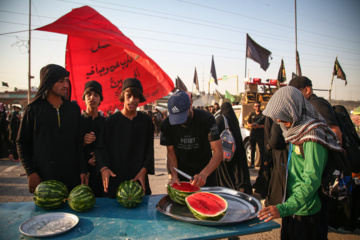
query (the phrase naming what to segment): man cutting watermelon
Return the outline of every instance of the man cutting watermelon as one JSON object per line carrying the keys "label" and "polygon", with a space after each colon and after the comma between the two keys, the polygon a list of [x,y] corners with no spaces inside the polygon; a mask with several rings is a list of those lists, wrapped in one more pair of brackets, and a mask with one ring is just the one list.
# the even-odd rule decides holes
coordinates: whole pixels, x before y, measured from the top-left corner
{"label": "man cutting watermelon", "polygon": [[161,128],[161,133],[160,144],[167,146],[167,156],[169,168],[171,171],[172,179],[169,184],[178,183],[181,181],[189,181],[178,174],[173,167],[177,168],[193,177],[192,184],[199,187],[206,186],[216,186],[216,177],[214,171],[218,166],[222,160],[223,152],[219,132],[214,118],[212,114],[203,110],[197,109],[193,109],[190,99],[187,93],[183,91],[177,91],[168,99],[168,108],[169,116],[163,122]]}

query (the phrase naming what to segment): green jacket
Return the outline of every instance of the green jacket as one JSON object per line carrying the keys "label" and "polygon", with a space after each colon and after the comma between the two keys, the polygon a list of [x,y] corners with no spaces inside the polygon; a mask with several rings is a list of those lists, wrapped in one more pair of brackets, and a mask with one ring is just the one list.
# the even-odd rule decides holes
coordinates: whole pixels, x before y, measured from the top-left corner
{"label": "green jacket", "polygon": [[312,215],[318,212],[321,208],[321,204],[318,192],[321,182],[322,174],[327,162],[328,154],[328,150],[318,143],[309,141],[303,144],[305,159],[301,155],[300,149],[297,145],[292,145],[291,157],[288,166],[288,177],[286,191],[286,202],[277,205],[277,210],[278,208],[281,217],[284,217],[292,215],[302,215],[300,216]]}

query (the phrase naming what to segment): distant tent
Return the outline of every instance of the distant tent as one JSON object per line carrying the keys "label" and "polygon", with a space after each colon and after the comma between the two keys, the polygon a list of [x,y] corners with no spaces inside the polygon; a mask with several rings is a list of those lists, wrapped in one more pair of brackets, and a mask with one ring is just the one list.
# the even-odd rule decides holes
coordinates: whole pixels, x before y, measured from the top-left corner
{"label": "distant tent", "polygon": [[359,106],[356,108],[355,109],[352,113],[352,115],[360,115],[360,106]]}

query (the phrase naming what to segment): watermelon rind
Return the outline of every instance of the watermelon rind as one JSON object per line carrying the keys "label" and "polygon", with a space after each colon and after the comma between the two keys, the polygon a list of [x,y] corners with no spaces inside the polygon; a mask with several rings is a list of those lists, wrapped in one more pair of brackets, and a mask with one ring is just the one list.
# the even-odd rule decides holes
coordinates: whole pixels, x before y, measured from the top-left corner
{"label": "watermelon rind", "polygon": [[47,180],[42,182],[35,188],[33,199],[36,205],[43,209],[50,210],[56,209],[61,207],[63,206],[68,195],[68,190],[66,186],[67,185],[65,185],[59,181],[55,180]]}
{"label": "watermelon rind", "polygon": [[177,185],[176,183],[170,184],[167,186],[168,194],[171,200],[172,200],[176,203],[180,204],[181,205],[186,205],[185,200],[185,198],[189,196],[194,193],[202,191],[201,190],[201,189],[192,185],[188,182],[180,182],[180,185],[183,185],[191,187],[192,190],[187,191],[181,190],[176,189]]}
{"label": "watermelon rind", "polygon": [[144,195],[142,186],[137,182],[136,181],[126,180],[120,184],[117,191],[116,196],[117,201],[123,206],[127,208],[132,208],[136,207],[142,202],[143,198]]}
{"label": "watermelon rind", "polygon": [[[218,221],[224,217],[226,213],[228,206],[228,204],[226,200],[220,196],[216,194],[208,192],[200,192],[191,195],[185,199],[186,204],[188,208],[193,214],[197,219],[201,220],[214,221]],[[222,206],[222,209],[218,210],[218,211],[211,214],[207,214],[203,213],[200,212],[200,209],[197,210],[196,207],[206,208],[207,209],[211,208],[211,204],[215,204],[218,208],[218,206]],[[196,200],[197,206],[194,205],[192,200]]]}
{"label": "watermelon rind", "polygon": [[77,185],[70,193],[68,199],[68,203],[69,207],[75,211],[80,212],[84,212],[90,210],[95,205],[96,201],[95,195],[90,187],[86,185]]}

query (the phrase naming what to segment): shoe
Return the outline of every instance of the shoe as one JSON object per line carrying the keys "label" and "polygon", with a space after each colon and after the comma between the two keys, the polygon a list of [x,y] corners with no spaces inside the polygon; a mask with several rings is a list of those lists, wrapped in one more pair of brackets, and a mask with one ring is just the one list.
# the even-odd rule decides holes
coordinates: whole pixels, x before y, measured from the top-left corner
{"label": "shoe", "polygon": [[256,166],[252,165],[247,168],[251,169],[254,169],[255,167]]}
{"label": "shoe", "polygon": [[328,228],[334,231],[345,233],[351,233],[353,232],[349,230],[345,230],[345,229],[341,227],[337,228],[329,226],[328,227]]}

